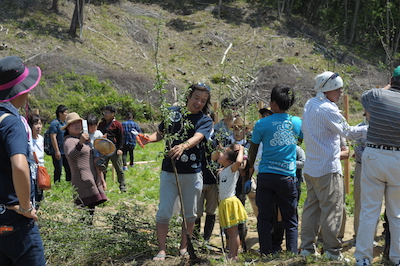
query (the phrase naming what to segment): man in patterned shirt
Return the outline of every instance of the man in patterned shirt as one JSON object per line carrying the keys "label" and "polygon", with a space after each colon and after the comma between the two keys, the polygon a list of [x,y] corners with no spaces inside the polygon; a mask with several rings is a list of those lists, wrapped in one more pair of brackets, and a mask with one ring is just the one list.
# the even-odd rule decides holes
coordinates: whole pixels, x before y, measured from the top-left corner
{"label": "man in patterned shirt", "polygon": [[122,154],[123,168],[125,170],[127,170],[127,155],[129,152],[130,160],[130,167],[133,167],[134,163],[134,151],[136,144],[136,137],[139,133],[143,133],[142,132],[138,124],[132,120],[134,115],[130,112],[126,112],[126,121],[122,122],[122,126],[124,130],[124,133],[125,143],[123,147],[123,156]]}

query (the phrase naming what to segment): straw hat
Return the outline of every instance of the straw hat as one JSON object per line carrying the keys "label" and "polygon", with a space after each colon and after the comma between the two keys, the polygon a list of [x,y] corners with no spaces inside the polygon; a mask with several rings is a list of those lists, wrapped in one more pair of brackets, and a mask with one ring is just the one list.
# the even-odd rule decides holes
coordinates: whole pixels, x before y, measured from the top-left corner
{"label": "straw hat", "polygon": [[66,123],[62,128],[61,126],[61,130],[65,130],[69,125],[70,124],[74,122],[80,120],[84,120],[75,112],[71,112],[73,113],[69,113],[66,117]]}
{"label": "straw hat", "polygon": [[254,127],[251,124],[247,123],[245,125],[245,122],[242,117],[236,117],[231,125],[231,128],[234,128],[235,126],[240,127],[245,127],[247,129],[251,129]]}
{"label": "straw hat", "polygon": [[113,142],[108,139],[104,138],[99,138],[94,141],[94,147],[103,155],[110,156],[114,154],[116,150],[116,148]]}

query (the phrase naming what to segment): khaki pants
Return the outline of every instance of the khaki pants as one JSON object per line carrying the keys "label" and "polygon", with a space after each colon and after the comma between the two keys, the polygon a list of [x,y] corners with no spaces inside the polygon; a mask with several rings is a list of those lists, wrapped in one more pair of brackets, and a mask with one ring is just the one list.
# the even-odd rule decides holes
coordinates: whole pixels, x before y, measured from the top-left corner
{"label": "khaki pants", "polygon": [[376,226],[376,222],[380,215],[382,206],[383,196],[385,196],[386,214],[388,218],[390,229],[391,242],[389,254],[390,260],[395,264],[400,263],[400,219],[399,215],[400,211],[400,180],[399,176],[400,162],[400,151],[377,149],[367,147],[364,152],[362,158],[361,191],[361,204],[360,219],[356,242],[356,250],[354,254],[357,260],[366,258],[372,261],[373,255],[373,246],[374,234]]}
{"label": "khaki pants", "polygon": [[323,248],[325,252],[328,251],[333,255],[339,255],[342,246],[337,236],[338,236],[342,220],[344,203],[343,200],[344,185],[342,176],[338,173],[332,173],[319,177],[312,177],[307,174],[304,174],[307,187],[307,196],[303,210],[301,232],[301,248],[309,251],[313,254],[316,250],[315,243],[319,228],[320,227],[324,243],[323,244]]}
{"label": "khaki pants", "polygon": [[257,218],[258,214],[258,208],[256,202],[256,191],[257,185],[256,187],[257,182],[256,178],[252,177],[252,185],[251,190],[247,195],[248,198],[251,204],[253,211],[255,217]]}
{"label": "khaki pants", "polygon": [[[354,208],[354,235],[356,238],[359,225],[360,218],[361,204],[361,163],[357,162],[355,168],[354,173],[353,184],[353,188]],[[378,217],[375,231],[375,235],[376,237],[377,233],[379,223],[379,219]]]}

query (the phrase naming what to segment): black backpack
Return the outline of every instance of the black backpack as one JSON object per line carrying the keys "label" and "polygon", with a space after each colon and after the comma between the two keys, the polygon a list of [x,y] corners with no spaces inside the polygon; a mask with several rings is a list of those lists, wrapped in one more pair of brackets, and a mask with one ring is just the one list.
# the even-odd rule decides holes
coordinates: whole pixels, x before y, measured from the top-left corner
{"label": "black backpack", "polygon": [[47,155],[51,155],[52,153],[52,145],[50,136],[49,129],[44,133],[44,151]]}

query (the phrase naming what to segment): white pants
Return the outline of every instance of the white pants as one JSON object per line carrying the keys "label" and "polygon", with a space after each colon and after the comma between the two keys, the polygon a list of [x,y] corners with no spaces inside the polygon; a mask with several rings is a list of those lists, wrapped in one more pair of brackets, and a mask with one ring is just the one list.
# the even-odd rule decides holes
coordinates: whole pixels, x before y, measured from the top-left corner
{"label": "white pants", "polygon": [[373,242],[377,219],[381,211],[383,196],[385,196],[386,212],[389,222],[390,227],[391,241],[389,256],[391,261],[396,264],[400,262],[400,151],[392,151],[367,147],[364,152],[362,158],[361,191],[361,204],[360,221],[357,236],[355,258],[359,260],[366,258],[372,262],[373,256]]}

